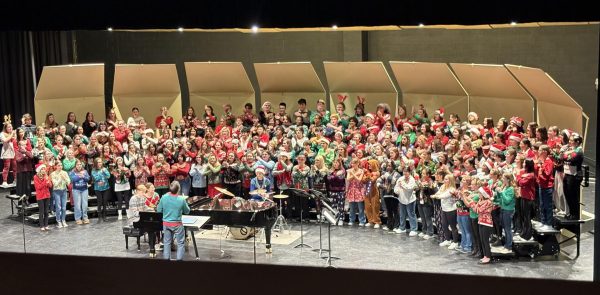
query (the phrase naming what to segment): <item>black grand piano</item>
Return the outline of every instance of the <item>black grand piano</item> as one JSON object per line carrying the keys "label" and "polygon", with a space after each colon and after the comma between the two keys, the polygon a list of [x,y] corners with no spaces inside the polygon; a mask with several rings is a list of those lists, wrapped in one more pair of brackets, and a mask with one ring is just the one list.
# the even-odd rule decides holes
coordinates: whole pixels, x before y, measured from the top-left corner
{"label": "black grand piano", "polygon": [[276,204],[272,201],[267,199],[263,201],[247,200],[237,197],[226,199],[217,197],[213,199],[202,197],[192,197],[187,200],[191,210],[189,215],[202,216],[209,216],[208,225],[226,225],[232,227],[239,227],[264,228],[266,241],[266,252],[271,254],[271,229],[275,222],[277,217],[277,211]]}

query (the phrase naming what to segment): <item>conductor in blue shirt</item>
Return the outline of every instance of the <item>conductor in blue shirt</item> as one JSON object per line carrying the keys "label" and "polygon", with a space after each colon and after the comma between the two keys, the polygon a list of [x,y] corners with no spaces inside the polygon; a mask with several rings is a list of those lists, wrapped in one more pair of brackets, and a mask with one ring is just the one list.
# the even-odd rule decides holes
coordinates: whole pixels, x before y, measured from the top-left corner
{"label": "conductor in blue shirt", "polygon": [[174,238],[177,243],[177,260],[182,260],[185,250],[184,245],[185,233],[181,215],[190,213],[190,209],[185,199],[185,197],[179,196],[180,186],[177,181],[173,181],[170,185],[169,192],[162,196],[157,207],[157,212],[163,213],[163,231],[164,239],[163,241],[165,246],[163,252],[164,259],[170,260],[171,256],[170,246],[174,236]]}

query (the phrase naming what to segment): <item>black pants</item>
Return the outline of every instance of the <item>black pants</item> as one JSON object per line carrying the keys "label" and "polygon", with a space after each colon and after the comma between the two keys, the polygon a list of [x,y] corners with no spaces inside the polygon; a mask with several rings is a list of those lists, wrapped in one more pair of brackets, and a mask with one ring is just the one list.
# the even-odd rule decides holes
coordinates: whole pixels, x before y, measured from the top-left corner
{"label": "black pants", "polygon": [[205,187],[203,188],[191,187],[190,196],[206,196],[207,194],[207,188]]}
{"label": "black pants", "polygon": [[565,174],[563,179],[564,191],[565,198],[569,209],[569,213],[573,219],[580,219],[580,192],[581,178],[573,175]]}
{"label": "black pants", "polygon": [[384,199],[387,213],[387,226],[389,230],[392,230],[399,226],[399,200],[396,198],[389,197],[385,197]]}
{"label": "black pants", "polygon": [[521,213],[522,209],[522,205],[521,198],[517,198],[515,204],[515,212],[513,216],[513,220],[514,232],[520,234],[521,234],[522,230],[522,217]]}
{"label": "black pants", "polygon": [[122,210],[122,207],[124,201],[125,203],[125,209],[128,209],[129,207],[130,195],[130,191],[128,190],[124,191],[120,191],[116,192],[115,193],[117,197],[117,211]]}
{"label": "black pants", "polygon": [[501,211],[500,207],[499,207],[495,209],[491,212],[494,228],[494,233],[499,240],[502,238],[502,226]]}
{"label": "black pants", "polygon": [[[457,218],[457,214],[456,210],[452,210],[454,211],[447,212],[443,211],[442,214],[442,225],[444,233],[444,240],[448,240],[452,239],[453,243],[458,243],[458,238]],[[450,226],[451,230],[447,228]]]}
{"label": "black pants", "polygon": [[41,228],[49,226],[48,225],[48,221],[49,209],[51,201],[50,197],[45,199],[39,200],[37,200],[37,201],[39,209],[39,224]]}
{"label": "black pants", "polygon": [[521,213],[522,231],[520,237],[523,239],[528,240],[532,237],[533,233],[531,219],[533,208],[534,201],[522,198],[521,199]]}
{"label": "black pants", "polygon": [[488,226],[480,225],[479,226],[479,231],[481,239],[480,242],[482,244],[483,254],[486,257],[491,258],[491,252],[490,241],[489,243],[490,236],[493,230],[493,228]]}
{"label": "black pants", "polygon": [[96,189],[95,194],[97,198],[97,207],[98,217],[101,218],[105,216],[106,216],[106,210],[108,205],[108,201],[110,197],[111,193],[110,190],[99,191],[97,190]]}
{"label": "black pants", "polygon": [[478,218],[470,218],[471,223],[473,247],[473,253],[481,253],[482,251],[482,245],[480,237],[479,227],[478,222]]}
{"label": "black pants", "polygon": [[16,182],[17,182],[16,189],[16,194],[19,196],[25,195],[30,196],[32,191],[31,188],[31,183],[33,175],[33,172],[27,171],[23,172],[21,172],[17,173],[17,177]]}

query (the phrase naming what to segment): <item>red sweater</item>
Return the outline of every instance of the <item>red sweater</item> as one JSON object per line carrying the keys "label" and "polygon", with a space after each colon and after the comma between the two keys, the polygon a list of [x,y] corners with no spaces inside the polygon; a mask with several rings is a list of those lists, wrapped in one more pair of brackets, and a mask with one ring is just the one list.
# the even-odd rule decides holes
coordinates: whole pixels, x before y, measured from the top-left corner
{"label": "red sweater", "polygon": [[122,131],[118,128],[116,128],[113,130],[113,134],[114,134],[117,141],[121,143],[125,142],[126,141],[130,131],[128,130],[130,129],[126,129]]}
{"label": "red sweater", "polygon": [[480,197],[479,201],[477,203],[473,202],[468,205],[470,207],[478,214],[478,224],[490,227],[493,227],[493,222],[491,213],[493,209],[493,204],[491,200]]}
{"label": "red sweater", "polygon": [[52,183],[49,177],[47,177],[43,179],[39,178],[37,174],[34,177],[34,185],[36,193],[36,200],[41,200],[50,198],[50,188],[52,187]]}
{"label": "red sweater", "polygon": [[546,158],[544,162],[540,168],[539,168],[537,176],[537,182],[540,187],[540,188],[544,189],[549,188],[553,188],[554,186],[554,165],[553,161],[549,158]]}
{"label": "red sweater", "polygon": [[166,124],[166,125],[170,127],[173,123],[173,118],[170,116],[168,116],[165,118],[161,115],[160,115],[155,118],[155,124],[156,128],[160,128],[160,124],[163,119],[165,119]]}
{"label": "red sweater", "polygon": [[534,173],[523,173],[525,174],[518,175],[517,178],[518,185],[520,189],[521,198],[531,200],[535,200],[535,185],[536,185]]}
{"label": "red sweater", "polygon": [[173,164],[171,167],[172,171],[172,175],[175,176],[176,179],[185,179],[189,174],[190,169],[191,167],[190,163],[185,162],[183,166],[180,167],[180,164],[178,163]]}

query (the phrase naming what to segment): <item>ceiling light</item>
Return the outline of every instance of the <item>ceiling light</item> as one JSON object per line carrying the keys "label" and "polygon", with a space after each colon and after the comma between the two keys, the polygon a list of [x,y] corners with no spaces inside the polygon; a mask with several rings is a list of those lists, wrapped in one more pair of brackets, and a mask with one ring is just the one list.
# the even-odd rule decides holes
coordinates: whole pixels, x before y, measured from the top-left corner
{"label": "ceiling light", "polygon": [[509,24],[513,26],[517,25],[517,22],[516,21],[513,21]]}
{"label": "ceiling light", "polygon": [[251,29],[253,33],[257,33],[259,29],[260,28],[256,25],[253,25]]}
{"label": "ceiling light", "polygon": [[184,30],[184,28],[183,27],[179,27],[178,30],[179,32],[183,32]]}
{"label": "ceiling light", "polygon": [[335,30],[339,28],[338,27],[337,25],[333,25],[332,28],[333,29]]}
{"label": "ceiling light", "polygon": [[112,27],[108,27],[107,30],[109,31],[113,31],[113,28]]}
{"label": "ceiling light", "polygon": [[423,23],[419,23],[418,27],[419,26],[420,27],[424,27],[425,25]]}

